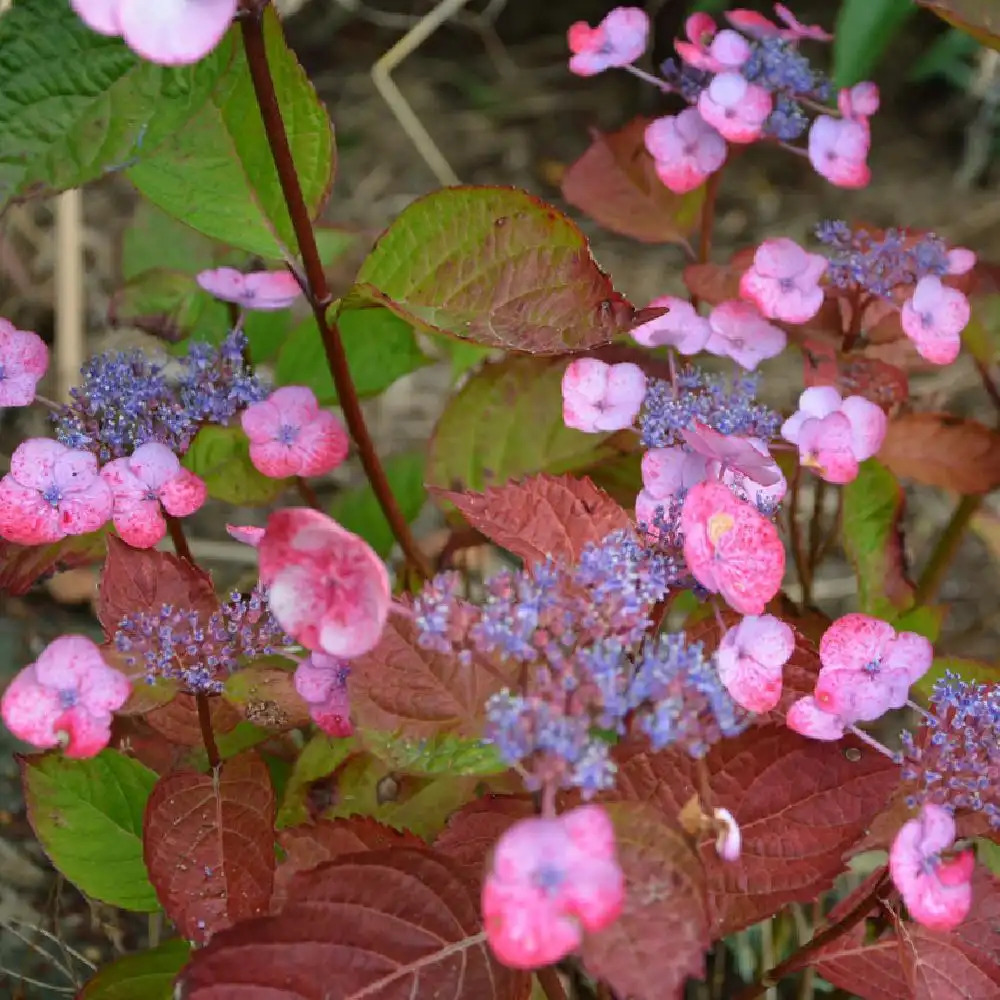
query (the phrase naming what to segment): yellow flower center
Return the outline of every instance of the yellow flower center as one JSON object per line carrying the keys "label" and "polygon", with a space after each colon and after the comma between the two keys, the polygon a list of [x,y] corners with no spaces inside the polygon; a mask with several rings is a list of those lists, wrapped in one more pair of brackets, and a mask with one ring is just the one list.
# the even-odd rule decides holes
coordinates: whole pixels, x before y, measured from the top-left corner
{"label": "yellow flower center", "polygon": [[707,524],[707,533],[710,540],[713,545],[717,545],[722,536],[732,529],[735,523],[731,515],[724,513],[716,513],[709,518]]}

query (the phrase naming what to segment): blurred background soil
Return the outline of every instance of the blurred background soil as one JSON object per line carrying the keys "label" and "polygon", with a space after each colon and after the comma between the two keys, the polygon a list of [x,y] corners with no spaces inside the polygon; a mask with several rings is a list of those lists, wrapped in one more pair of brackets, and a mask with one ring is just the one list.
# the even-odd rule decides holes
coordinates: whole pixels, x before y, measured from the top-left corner
{"label": "blurred background soil", "polygon": [[[858,193],[828,186],[795,157],[758,146],[727,170],[717,216],[715,259],[777,233],[805,242],[818,219],[835,217],[882,226],[903,224],[935,231],[950,242],[972,247],[983,259],[1000,260],[999,164],[990,158],[992,106],[982,96],[997,91],[995,63],[984,57],[974,64],[980,82],[960,90],[939,79],[914,85],[908,71],[943,29],[930,15],[920,13],[895,40],[875,73],[884,101],[873,127],[872,184]],[[581,81],[566,71],[565,29],[574,19],[598,20],[612,4],[592,0],[473,2],[464,16],[446,25],[399,67],[394,78],[462,183],[521,186],[566,209],[559,192],[560,172],[585,150],[591,129],[613,130],[638,113],[656,114],[661,107],[654,91],[622,73]],[[440,186],[373,86],[370,67],[432,5],[418,0],[379,0],[378,11],[355,0],[288,0],[287,31],[337,126],[339,166],[325,220],[359,229],[372,239],[413,199]],[[43,933],[53,933],[93,962],[144,945],[150,930],[144,920],[88,903],[53,875],[26,827],[10,736],[0,731],[0,922],[18,929],[36,945],[34,952],[1,930],[0,965],[59,988],[45,991],[0,974],[0,998],[69,995],[87,966]],[[0,222],[0,314],[50,337],[53,324],[53,207],[36,201],[13,209]],[[991,547],[989,511],[968,536],[941,596],[949,608],[940,650],[993,663],[1000,659],[997,554]],[[120,244],[136,199],[125,179],[110,176],[84,192],[89,352],[152,341],[133,329],[109,329],[106,319],[110,297],[120,283]],[[96,629],[86,605],[94,581],[77,574],[58,592],[0,601],[0,686],[58,633]],[[389,453],[425,442],[450,390],[447,366],[437,364],[404,379],[367,407],[379,445]],[[624,293],[641,306],[655,296],[680,291],[684,255],[678,247],[642,245],[609,233],[581,218],[597,259]],[[910,380],[917,408],[950,408],[988,423],[995,417],[967,358],[946,370]],[[908,489],[907,549],[917,568],[949,516],[956,499],[939,490]],[[209,507],[194,520],[197,544],[223,583],[236,582],[252,568],[245,548],[225,542],[223,509]],[[847,607],[855,586],[848,565],[835,557],[826,564],[816,587],[820,602],[831,615]],[[765,368],[765,396],[786,407],[802,385],[796,351]],[[24,436],[46,432],[40,413],[0,412],[0,452],[7,455]],[[838,4],[817,1],[795,5],[802,19],[830,25]],[[339,260],[331,276],[340,288],[349,282],[369,239],[355,256]],[[678,33],[684,9],[674,0],[675,11],[668,32]],[[335,487],[357,477],[356,469],[338,471]],[[424,534],[437,527],[432,510],[419,523]]]}

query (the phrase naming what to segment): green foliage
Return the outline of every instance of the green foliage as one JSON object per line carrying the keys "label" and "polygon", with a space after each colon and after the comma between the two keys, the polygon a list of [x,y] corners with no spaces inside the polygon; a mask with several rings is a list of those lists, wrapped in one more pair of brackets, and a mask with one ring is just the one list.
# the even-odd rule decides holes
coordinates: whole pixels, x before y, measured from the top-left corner
{"label": "green foliage", "polygon": [[956,674],[964,680],[983,682],[999,680],[997,669],[982,661],[952,656],[935,657],[930,670],[914,684],[913,690],[923,702],[927,702],[937,682],[950,672]]}
{"label": "green foliage", "polygon": [[150,950],[127,955],[104,967],[85,985],[79,996],[79,1000],[171,1000],[174,994],[173,985],[177,974],[188,960],[191,950],[190,943],[181,939],[172,939]]}
{"label": "green foliage", "polygon": [[182,464],[204,480],[211,497],[239,506],[265,505],[276,499],[289,485],[289,481],[270,478],[259,472],[252,464],[249,453],[249,441],[240,427],[207,425],[200,430],[182,460]]}
{"label": "green foliage", "polygon": [[130,278],[115,296],[111,307],[115,322],[133,325],[173,342],[192,337],[216,343],[221,342],[230,327],[226,306],[201,289],[190,274],[163,268],[154,268],[142,272]]}
{"label": "green foliage", "polygon": [[425,776],[448,775],[489,775],[504,773],[509,768],[500,759],[494,746],[480,740],[461,737],[451,733],[441,734],[431,739],[411,740],[394,733],[363,730],[358,735],[366,750],[389,766],[393,772]]}
{"label": "green foliage", "polygon": [[912,0],[842,0],[836,23],[833,57],[833,79],[836,87],[848,87],[863,80],[869,75],[889,44],[915,9]]}
{"label": "green foliage", "polygon": [[276,825],[279,829],[307,822],[309,818],[306,800],[309,785],[332,774],[357,750],[357,741],[353,738],[336,738],[318,732],[302,749],[292,768],[276,815]]}
{"label": "green foliage", "polygon": [[191,275],[216,265],[223,251],[219,245],[161,210],[144,199],[140,199],[122,241],[122,277],[127,281],[145,272],[159,268]]}

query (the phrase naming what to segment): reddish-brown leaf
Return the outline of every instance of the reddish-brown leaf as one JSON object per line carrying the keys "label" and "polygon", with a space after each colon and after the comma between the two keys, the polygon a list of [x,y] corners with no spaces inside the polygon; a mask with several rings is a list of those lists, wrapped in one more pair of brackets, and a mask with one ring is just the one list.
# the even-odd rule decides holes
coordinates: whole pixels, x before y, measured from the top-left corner
{"label": "reddish-brown leaf", "polygon": [[306,725],[310,722],[309,706],[296,690],[294,682],[294,671],[257,662],[234,673],[226,680],[222,697],[248,721],[263,728],[278,731],[283,731]]}
{"label": "reddish-brown leaf", "polygon": [[116,713],[112,723],[112,737],[109,745],[133,757],[160,775],[168,774],[179,766],[188,752],[188,748],[174,743],[148,725],[144,720],[135,716],[124,716]]}
{"label": "reddish-brown leaf", "polygon": [[714,306],[726,300],[739,298],[739,286],[741,275],[753,264],[754,248],[739,250],[726,264],[715,263],[693,264],[684,267],[683,280],[690,293],[703,302]]}
{"label": "reddish-brown leaf", "polygon": [[70,536],[50,545],[36,546],[21,546],[0,538],[0,595],[19,596],[28,592],[34,585],[55,572],[99,563],[105,552],[106,533],[101,531],[80,536]]}
{"label": "reddish-brown leaf", "polygon": [[486,698],[513,682],[517,665],[494,663],[478,656],[465,665],[457,657],[424,650],[417,645],[415,625],[401,615],[395,615],[387,622],[379,644],[369,653],[352,661],[349,681],[352,715],[358,728],[398,732],[406,737],[421,739],[448,733],[474,737],[481,735]]}
{"label": "reddish-brown leaf", "polygon": [[[148,712],[145,717],[148,725],[174,743],[184,746],[196,746],[202,743],[202,734],[194,695],[183,693],[177,695],[168,703]],[[241,720],[239,713],[219,696],[210,696],[209,701],[213,731],[218,734],[228,732],[234,728]]]}
{"label": "reddish-brown leaf", "polygon": [[805,387],[829,385],[835,387],[844,396],[861,395],[888,411],[906,401],[909,395],[908,377],[904,370],[880,360],[856,354],[840,355],[832,344],[815,340],[810,340],[802,345],[804,380]]}
{"label": "reddish-brown leaf", "polygon": [[918,0],[918,2],[927,7],[948,23],[971,35],[982,45],[1000,50],[1000,13],[994,0]]}
{"label": "reddish-brown leaf", "polygon": [[574,562],[588,543],[600,541],[613,531],[628,528],[631,522],[625,510],[588,479],[542,474],[489,489],[482,493],[433,492],[454,504],[471,525],[492,541],[530,563],[543,560],[549,556]]}
{"label": "reddish-brown leaf", "polygon": [[878,460],[898,476],[963,494],[983,494],[1000,486],[1000,433],[978,422],[942,413],[912,413],[901,416],[890,422],[884,442],[878,454]]}
{"label": "reddish-brown leaf", "polygon": [[251,751],[223,762],[218,775],[179,771],[159,780],[146,805],[143,834],[144,858],[152,883],[167,914],[185,937],[202,944],[219,930],[267,911],[274,880],[274,826],[275,800],[268,769],[259,756]]}
{"label": "reddish-brown leaf", "polygon": [[399,831],[368,817],[355,816],[336,820],[320,820],[315,823],[292,827],[279,831],[277,839],[286,856],[277,866],[270,909],[273,914],[279,912],[289,900],[288,890],[294,878],[300,873],[311,870],[342,855],[398,847],[425,848],[425,842],[408,831]]}
{"label": "reddish-brown leaf", "polygon": [[626,878],[626,900],[624,912],[612,926],[587,938],[581,953],[588,972],[607,981],[617,994],[644,1000],[666,1000],[683,997],[685,980],[703,975],[705,953],[710,944],[704,878],[697,857],[682,834],[668,824],[655,808],[635,803],[616,803],[607,807],[615,826],[619,861]]}
{"label": "reddish-brown leaf", "polygon": [[404,1000],[417,997],[474,998],[478,1000],[526,1000],[530,990],[530,976],[501,966],[492,956],[481,927],[478,895],[449,859],[427,851],[397,848],[343,856],[297,879],[290,901],[279,915],[244,922],[217,935],[207,947],[197,952],[178,979],[184,1000],[230,1000],[238,996],[259,996],[274,1000]]}
{"label": "reddish-brown leaf", "polygon": [[591,145],[578,160],[569,167],[562,180],[562,194],[567,201],[609,230],[648,243],[680,243],[696,227],[704,194],[704,187],[682,196],[672,193],[657,176],[653,159],[645,147],[644,132],[651,119],[637,117],[618,131],[605,134],[595,131]]}

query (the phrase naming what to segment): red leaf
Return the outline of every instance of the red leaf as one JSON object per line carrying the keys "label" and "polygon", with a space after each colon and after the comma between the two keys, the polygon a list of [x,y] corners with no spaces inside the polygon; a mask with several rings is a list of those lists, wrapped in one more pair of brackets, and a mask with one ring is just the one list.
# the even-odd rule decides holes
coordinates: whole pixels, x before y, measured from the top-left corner
{"label": "red leaf", "polygon": [[802,345],[805,387],[829,385],[838,389],[842,396],[859,395],[888,410],[906,401],[909,396],[908,378],[905,371],[893,365],[877,359],[856,354],[840,355],[832,345],[815,340],[810,340]]}
{"label": "red leaf", "polygon": [[234,673],[225,681],[223,697],[243,718],[260,727],[277,731],[285,731],[310,724],[309,706],[298,693],[295,687],[293,670],[257,662]]}
{"label": "red leaf", "polygon": [[237,996],[265,996],[270,1000],[400,1000],[413,997],[474,998],[478,1000],[526,1000],[530,990],[530,976],[501,966],[490,953],[480,921],[478,896],[449,859],[430,852],[399,848],[342,856],[296,882],[295,897],[279,915],[248,921],[218,934],[206,948],[196,952],[178,980],[185,1000],[230,1000]]}
{"label": "red leaf", "polygon": [[55,572],[99,563],[104,554],[106,533],[101,531],[79,536],[70,536],[50,545],[36,546],[21,546],[0,538],[0,593],[9,596],[19,596],[28,592],[34,585]]}
{"label": "red leaf", "polygon": [[156,731],[143,720],[134,716],[125,716],[116,714],[112,722],[112,738],[109,745],[133,757],[160,775],[164,775],[176,769],[181,763],[188,751],[186,747],[177,745]]}
{"label": "red leaf", "polygon": [[174,555],[154,550],[133,549],[116,536],[108,536],[108,555],[101,575],[99,595],[99,619],[109,637],[114,635],[122,618],[146,611],[158,611],[164,603],[179,608],[191,608],[209,615],[219,607],[209,574]]}
{"label": "red leaf", "polygon": [[588,479],[540,474],[519,482],[488,488],[484,493],[433,491],[439,496],[453,503],[473,527],[495,543],[530,563],[543,560],[548,556],[574,562],[588,543],[600,541],[613,531],[628,528],[631,522],[625,510]]}
{"label": "red leaf", "polygon": [[739,285],[741,276],[753,263],[755,248],[748,248],[735,253],[727,264],[709,263],[688,265],[683,272],[683,280],[689,291],[700,300],[713,306],[727,300],[739,298]]}
{"label": "red leaf", "polygon": [[267,911],[274,881],[274,825],[275,801],[268,770],[258,754],[247,752],[224,762],[217,775],[178,771],[158,781],[148,801],[144,821],[144,858],[157,894],[167,913],[185,937],[202,944],[219,930]]}
{"label": "red leaf", "polygon": [[456,657],[424,650],[417,645],[415,625],[400,615],[395,615],[387,622],[378,646],[369,653],[352,661],[348,681],[353,719],[358,728],[397,732],[406,737],[421,739],[448,733],[475,737],[481,734],[486,700],[503,687],[511,684],[518,668],[515,664],[497,664],[478,656],[465,666]]}
{"label": "red leaf", "polygon": [[682,834],[667,824],[655,809],[633,803],[616,803],[607,807],[615,825],[619,862],[625,875],[627,896],[623,915],[607,929],[586,939],[581,954],[589,973],[607,981],[618,994],[646,1000],[666,1000],[683,997],[686,978],[701,977],[704,967],[704,954],[710,945],[703,873],[696,855]]}
{"label": "red leaf", "polygon": [[371,818],[357,816],[344,819],[324,820],[285,829],[278,832],[278,841],[287,856],[276,868],[274,890],[271,900],[271,913],[278,913],[289,900],[289,888],[297,875],[313,869],[342,855],[398,847],[424,848],[425,844],[420,838],[408,831],[398,831]]}
{"label": "red leaf", "polygon": [[941,487],[960,494],[983,494],[1000,486],[1000,433],[978,422],[942,413],[912,413],[901,416],[890,422],[884,442],[878,454],[878,460],[897,475],[927,485]]}
{"label": "red leaf", "polygon": [[[168,703],[148,712],[145,717],[148,725],[172,742],[184,746],[196,746],[201,744],[203,739],[194,695],[182,693],[177,695]],[[217,696],[209,696],[209,704],[213,730],[216,734],[230,732],[241,720],[240,715],[233,707]]]}
{"label": "red leaf", "polygon": [[645,148],[644,133],[650,119],[638,117],[616,132],[605,134],[595,131],[592,144],[580,158],[567,169],[562,182],[562,193],[566,200],[609,230],[648,243],[681,243],[697,224],[704,193],[703,187],[683,196],[672,193],[657,176],[653,159]]}

